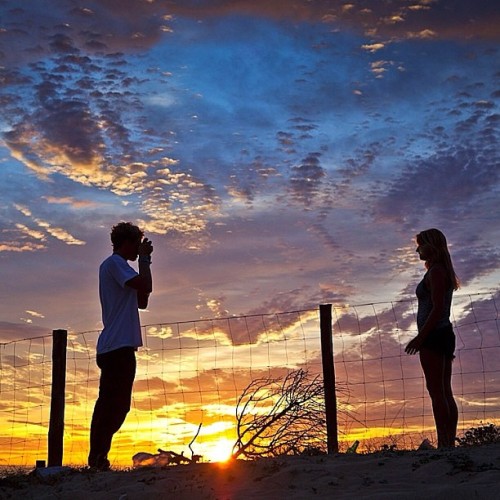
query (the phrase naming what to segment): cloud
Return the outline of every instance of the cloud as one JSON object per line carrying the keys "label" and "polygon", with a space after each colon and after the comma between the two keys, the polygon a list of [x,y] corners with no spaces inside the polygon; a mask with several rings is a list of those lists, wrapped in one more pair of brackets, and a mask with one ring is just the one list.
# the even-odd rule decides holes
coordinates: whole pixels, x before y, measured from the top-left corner
{"label": "cloud", "polygon": [[469,203],[473,203],[475,199],[491,190],[499,181],[500,175],[494,161],[489,161],[485,158],[480,162],[476,161],[477,155],[475,149],[462,146],[451,146],[446,150],[440,151],[425,159],[414,161],[411,167],[403,169],[398,178],[391,182],[385,191],[379,198],[376,204],[376,215],[399,222],[414,223],[416,219],[431,211],[439,211],[444,217],[448,211],[452,211],[457,199],[459,199],[463,208],[455,208],[462,211]]}
{"label": "cloud", "polygon": [[437,37],[437,33],[429,29],[425,29],[419,32],[408,32],[407,37],[410,39],[432,39]]}
{"label": "cloud", "polygon": [[365,44],[361,46],[361,48],[368,51],[369,52],[374,53],[384,48],[385,46],[385,44],[381,43],[374,43],[372,44]]}
{"label": "cloud", "polygon": [[[18,158],[29,168],[43,179],[47,179],[52,173],[61,173],[78,182],[89,183],[91,179],[98,178],[100,173],[99,165],[100,156],[94,147],[101,143],[97,125],[91,117],[91,113],[84,103],[74,102],[57,102],[48,109],[44,107],[37,113],[38,117],[27,117],[10,131],[5,134],[6,144],[10,147],[12,155]],[[111,178],[104,175],[101,183],[110,182]],[[42,116],[45,111],[47,116]]]}
{"label": "cloud", "polygon": [[23,215],[32,219],[32,221],[43,231],[30,229],[26,226],[22,224],[16,224],[17,229],[26,237],[44,242],[47,234],[69,245],[84,245],[85,242],[76,238],[62,228],[52,226],[49,222],[32,216],[31,210],[25,206],[17,205],[16,207]]}
{"label": "cloud", "polygon": [[16,223],[16,227],[24,236],[37,240],[44,241],[46,240],[46,236],[44,232],[36,230],[37,229],[31,229],[24,225],[19,223]]}
{"label": "cloud", "polygon": [[284,8],[282,0],[260,1],[243,0],[235,2],[231,0],[217,1],[203,2],[203,8],[196,2],[180,2],[172,7],[172,14],[202,18],[209,16],[221,16],[239,13],[244,15],[265,16],[277,19],[297,19],[310,22],[321,21],[330,23],[335,26],[354,28],[370,36],[374,35],[396,39],[412,38],[412,34],[433,31],[443,38],[464,40],[474,38],[496,40],[499,32],[495,28],[499,19],[499,12],[492,3],[487,1],[477,2],[474,6],[467,0],[456,0],[451,17],[446,2],[417,1],[407,4],[400,2],[392,3],[372,2],[368,0],[362,0],[355,3],[346,3],[340,0],[329,0],[316,3],[306,2],[297,2]]}
{"label": "cloud", "polygon": [[[19,7],[15,1],[5,0],[3,4],[4,20],[4,29],[1,34],[6,43],[15,43],[20,49],[17,54],[25,61],[30,61],[49,51],[58,54],[78,54],[82,51],[92,52],[116,52],[121,50],[134,51],[150,46],[157,41],[162,34],[170,31],[171,17],[164,7],[155,2],[138,2],[126,0],[118,5],[112,0],[90,1],[87,7],[73,7],[72,3],[64,0],[52,5],[48,11],[43,1],[35,0],[28,6]],[[20,62],[11,51],[4,51],[1,55],[4,62],[10,64]],[[33,28],[28,30],[26,26]]]}
{"label": "cloud", "polygon": [[314,200],[318,197],[322,190],[322,181],[326,174],[320,163],[320,153],[312,153],[302,160],[301,164],[291,168],[290,182],[290,190],[294,199],[303,204],[306,208],[310,208]]}
{"label": "cloud", "polygon": [[491,242],[483,242],[481,237],[478,238],[478,234],[472,231],[470,234],[463,234],[460,240],[460,245],[452,249],[457,274],[463,287],[471,284],[475,281],[480,283],[485,278],[499,269],[500,265],[500,252],[497,246],[491,244]]}
{"label": "cloud", "polygon": [[41,337],[45,337],[50,338],[51,332],[42,327],[41,327],[23,323],[16,323],[5,321],[0,321],[0,343],[5,343],[27,339],[31,339]]}
{"label": "cloud", "polygon": [[[187,172],[177,159],[162,154],[172,137],[165,142],[162,133],[158,134],[150,129],[137,132],[136,123],[146,119],[139,114],[148,102],[158,109],[157,97],[146,94],[143,103],[138,105],[140,86],[148,80],[129,76],[124,70],[128,65],[122,54],[105,54],[85,56],[75,49],[75,41],[66,36],[52,36],[52,59],[37,65],[34,78],[23,83],[28,96],[30,86],[36,89],[33,101],[22,100],[21,95],[10,103],[5,114],[12,127],[3,135],[11,154],[45,182],[52,182],[55,176],[61,175],[80,185],[108,191],[120,197],[129,197],[126,203],[136,207],[142,214],[141,221],[148,231],[163,234],[170,231],[182,233],[200,233],[206,230],[207,219],[218,212],[217,196],[213,187],[195,175]],[[53,236],[68,239],[68,235],[54,230]],[[129,118],[136,111],[140,112],[130,122]],[[55,197],[48,197],[51,203],[55,202]],[[4,243],[4,249],[13,247]],[[25,108],[20,115],[20,106]],[[86,11],[85,16],[94,14]]]}
{"label": "cloud", "polygon": [[69,205],[75,209],[83,209],[90,208],[98,206],[97,202],[90,200],[77,200],[72,197],[68,196],[59,197],[55,196],[42,196],[42,198],[46,200],[48,204],[65,205]]}
{"label": "cloud", "polygon": [[45,249],[45,245],[35,243],[31,242],[25,242],[14,240],[10,240],[12,241],[6,240],[8,241],[0,241],[0,252],[33,252]]}
{"label": "cloud", "polygon": [[59,240],[60,240],[69,245],[84,245],[85,242],[74,237],[69,233],[65,230],[61,228],[53,227],[47,222],[39,219],[34,219],[38,226],[44,228],[50,235]]}
{"label": "cloud", "polygon": [[[170,169],[177,161],[166,157],[147,163],[137,161],[123,164],[106,163],[107,152],[100,150],[103,139],[95,117],[86,106],[80,103],[57,103],[55,110],[36,124],[37,128],[25,122],[6,134],[6,142],[13,156],[19,159],[43,180],[49,179],[56,174],[62,175],[79,184],[108,190],[120,196],[147,194],[142,201],[137,202],[149,219],[144,221],[149,231],[164,233],[171,230],[182,232],[198,232],[203,230],[206,224],[205,216],[217,210],[217,203],[212,188],[206,185],[191,174]],[[59,231],[54,230],[52,236],[68,238]],[[122,149],[129,149],[127,136]],[[138,150],[133,155],[141,155]]]}

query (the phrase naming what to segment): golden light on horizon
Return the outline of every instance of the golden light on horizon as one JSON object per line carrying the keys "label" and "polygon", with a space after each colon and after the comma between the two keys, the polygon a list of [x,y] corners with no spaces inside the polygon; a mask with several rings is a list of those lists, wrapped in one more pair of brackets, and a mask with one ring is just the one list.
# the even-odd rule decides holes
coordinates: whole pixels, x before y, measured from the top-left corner
{"label": "golden light on horizon", "polygon": [[234,441],[227,438],[220,438],[207,444],[206,448],[207,450],[207,456],[205,457],[205,461],[215,462],[219,462],[223,463],[228,461],[231,458]]}

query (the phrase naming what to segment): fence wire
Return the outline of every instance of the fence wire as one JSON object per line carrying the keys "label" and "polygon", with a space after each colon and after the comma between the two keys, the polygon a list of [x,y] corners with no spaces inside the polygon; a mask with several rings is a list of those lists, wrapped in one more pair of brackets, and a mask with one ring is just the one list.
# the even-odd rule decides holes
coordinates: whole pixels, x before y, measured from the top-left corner
{"label": "fence wire", "polygon": [[[192,449],[210,461],[228,455],[236,438],[235,404],[240,394],[255,378],[284,376],[292,370],[304,369],[313,375],[322,373],[319,316],[317,308],[298,311],[147,325],[143,327],[144,347],[137,352],[138,367],[133,396],[133,406],[122,428],[114,439],[110,458],[114,465],[131,465],[131,456],[140,451],[155,453],[158,448],[190,453],[188,446],[202,424]],[[400,449],[414,448],[425,437],[435,440],[432,411],[417,357],[404,354],[404,346],[416,334],[415,317],[416,305],[413,299],[352,306],[333,306],[333,330],[339,423],[340,449],[344,450],[355,440],[361,441],[360,450],[374,451],[384,444],[395,445]],[[47,456],[47,437],[50,407],[52,335],[0,344],[0,419],[1,437],[0,466],[31,465]],[[456,295],[453,306],[453,319],[457,340],[453,385],[460,413],[460,428],[465,429],[483,422],[497,422],[500,414],[500,330],[498,320],[498,294]],[[86,463],[90,421],[98,390],[99,371],[95,364],[95,347],[99,331],[68,332],[64,460],[66,464],[82,465]]]}

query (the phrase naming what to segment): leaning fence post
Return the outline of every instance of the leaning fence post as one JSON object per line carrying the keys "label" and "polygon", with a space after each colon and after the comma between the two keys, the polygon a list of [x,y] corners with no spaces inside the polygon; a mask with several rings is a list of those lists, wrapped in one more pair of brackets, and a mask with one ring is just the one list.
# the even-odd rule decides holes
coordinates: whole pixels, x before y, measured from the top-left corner
{"label": "leaning fence post", "polygon": [[51,399],[50,418],[48,436],[48,466],[61,466],[63,457],[64,414],[65,410],[65,392],[66,370],[67,330],[53,330],[52,367],[52,378]]}
{"label": "leaning fence post", "polygon": [[321,342],[322,359],[324,387],[327,435],[327,448],[328,454],[338,453],[339,449],[338,442],[337,411],[337,406],[335,384],[335,376],[333,350],[332,310],[332,304],[320,304],[320,320]]}

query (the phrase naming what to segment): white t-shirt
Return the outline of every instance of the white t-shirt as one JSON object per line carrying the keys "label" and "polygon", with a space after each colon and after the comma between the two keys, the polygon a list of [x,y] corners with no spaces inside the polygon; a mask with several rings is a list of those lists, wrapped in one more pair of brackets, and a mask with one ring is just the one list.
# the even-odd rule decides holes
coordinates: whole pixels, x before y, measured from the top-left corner
{"label": "white t-shirt", "polygon": [[125,283],[139,274],[128,264],[126,259],[117,254],[113,254],[102,263],[99,269],[99,292],[102,310],[102,321],[104,326],[97,343],[97,354],[103,354],[124,347],[132,347],[136,348],[142,346],[142,339],[138,308],[137,291],[125,285]]}

